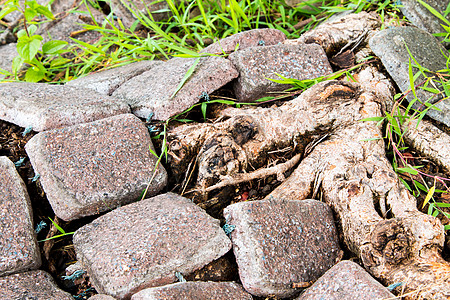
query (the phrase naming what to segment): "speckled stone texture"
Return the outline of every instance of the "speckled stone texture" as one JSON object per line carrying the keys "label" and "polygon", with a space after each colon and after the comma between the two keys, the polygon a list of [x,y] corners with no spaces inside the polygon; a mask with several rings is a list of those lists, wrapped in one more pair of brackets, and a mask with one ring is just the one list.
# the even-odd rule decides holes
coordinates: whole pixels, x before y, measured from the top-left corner
{"label": "speckled stone texture", "polygon": [[93,22],[92,17],[101,25],[106,16],[100,11],[90,6],[87,8],[83,1],[84,0],[55,0],[57,1],[52,1],[51,8],[52,13],[58,17],[54,20],[49,22],[43,22],[35,33],[43,37],[42,43],[53,40],[62,40],[67,42],[70,44],[75,44],[71,37],[87,43],[93,43],[103,35],[95,30],[85,30],[82,23],[87,24]]}
{"label": "speckled stone texture", "polygon": [[359,265],[350,261],[341,261],[330,269],[321,277],[299,297],[295,300],[320,300],[324,299],[331,300],[355,300],[392,299],[395,297],[390,291],[377,281]]}
{"label": "speckled stone texture", "polygon": [[250,47],[265,46],[275,45],[284,42],[286,38],[285,34],[279,30],[266,28],[267,29],[255,29],[246,31],[239,33],[233,35],[220,40],[203,49],[200,53],[211,53],[222,54],[223,52],[228,53],[234,52],[238,43],[239,45],[238,50],[242,50]]}
{"label": "speckled stone texture", "polygon": [[101,94],[110,95],[121,85],[132,78],[145,72],[150,70],[151,68],[163,63],[162,61],[149,61],[147,60],[138,62],[96,73],[92,73],[84,77],[78,78],[67,83],[66,86],[72,86],[92,89]]}
{"label": "speckled stone texture", "polygon": [[[153,148],[147,128],[138,118],[131,114],[124,114],[89,123],[43,132],[36,135],[26,144],[25,149],[33,166],[35,173],[40,174],[40,180],[49,201],[56,215],[60,218],[67,221],[98,213],[138,200],[153,174],[157,158],[149,152],[149,146]],[[148,195],[153,195],[162,190],[167,181],[167,174],[163,167],[159,166],[156,174],[149,188]]]}
{"label": "speckled stone texture", "polygon": [[[369,40],[369,45],[372,50],[381,60],[389,74],[403,93],[407,92],[410,88],[409,77],[409,62],[410,56],[405,45],[406,44],[410,52],[420,65],[431,71],[436,71],[446,69],[446,59],[443,54],[446,50],[437,40],[434,36],[420,29],[412,27],[395,27],[380,31]],[[431,118],[450,127],[450,100],[446,99],[435,104],[440,111],[431,108],[426,114]],[[422,102],[427,102],[433,94],[418,88],[416,92],[418,99]],[[412,101],[414,97],[412,92],[407,95],[407,101]],[[425,80],[423,76],[419,76],[415,83],[419,83]],[[435,97],[429,102],[434,103],[439,100],[439,97]],[[418,110],[419,106],[419,100],[412,107]],[[417,68],[413,68],[414,74],[417,72]]]}
{"label": "speckled stone texture", "polygon": [[70,294],[59,289],[50,275],[44,271],[40,270],[36,270],[2,277],[0,277],[0,300],[20,300],[24,299],[29,300],[75,300]]}
{"label": "speckled stone texture", "polygon": [[[4,45],[0,45],[0,68],[5,70],[9,72],[11,72],[12,60],[13,62],[14,57],[18,56],[18,54],[16,48],[17,44],[16,43],[12,43],[10,44]],[[0,74],[0,79],[6,77],[2,74]]]}
{"label": "speckled stone texture", "polygon": [[316,280],[337,262],[341,254],[331,209],[324,203],[314,200],[293,201],[270,198],[266,200],[236,203],[225,208],[224,213],[227,224],[236,226],[231,235],[233,249],[238,266],[241,281],[245,289],[253,295],[264,297],[274,296],[282,298],[295,296],[300,290],[293,288],[293,283],[302,283]]}
{"label": "speckled stone texture", "polygon": [[[447,25],[437,17],[432,14],[426,7],[419,3],[415,0],[402,0],[399,8],[404,16],[414,25],[423,30],[425,30],[432,34],[445,33],[445,29],[441,25]],[[437,10],[440,14],[444,15],[444,11],[445,11],[450,2],[450,1],[446,0],[427,0],[423,2],[425,2],[432,7]],[[438,38],[443,41],[445,34]],[[450,18],[447,14],[446,18],[450,21]]]}
{"label": "speckled stone texture", "polygon": [[17,172],[13,163],[6,157],[0,155],[0,276],[36,269],[41,265],[41,260],[39,251],[33,226],[32,209],[29,197],[24,183]]}
{"label": "speckled stone texture", "polygon": [[291,86],[273,82],[267,78],[280,79],[276,73],[288,78],[294,78],[299,80],[310,79],[331,74],[332,70],[324,51],[319,45],[315,44],[285,45],[280,44],[266,47],[254,47],[235,52],[228,57],[239,71],[239,77],[234,86],[234,91],[239,102],[253,101],[265,96],[273,96],[270,92],[284,91]]}
{"label": "speckled stone texture", "polygon": [[113,300],[117,299],[113,297],[108,295],[102,294],[98,294],[94,295],[90,297],[89,296],[89,300]]}
{"label": "speckled stone texture", "polygon": [[[107,2],[114,13],[114,15],[118,17],[126,28],[130,28],[137,19],[135,15],[137,11],[147,16],[148,16],[147,10],[152,12],[153,21],[158,22],[168,17],[169,15],[167,11],[168,5],[166,1],[142,0],[112,0]],[[178,0],[174,0],[175,7],[177,7]],[[131,11],[126,7],[130,7],[133,11]]]}
{"label": "speckled stone texture", "polygon": [[128,105],[124,101],[100,94],[88,89],[54,85],[42,83],[15,82],[0,84],[0,119],[4,120],[23,127],[32,127],[34,131],[42,131],[82,123],[93,121],[111,116],[130,112]]}
{"label": "speckled stone texture", "polygon": [[181,299],[186,300],[208,300],[212,299],[217,300],[252,300],[253,298],[250,294],[243,290],[242,286],[234,282],[203,282],[198,281],[194,282],[184,282],[172,284],[160,287],[148,288],[132,296],[131,300],[177,300]]}
{"label": "speckled stone texture", "polygon": [[229,60],[221,57],[206,57],[200,59],[195,71],[185,83],[181,89],[171,98],[187,72],[194,62],[195,58],[173,58],[162,64],[156,66],[149,71],[145,72],[140,75],[133,78],[125,83],[114,92],[113,96],[125,99],[131,106],[133,113],[142,118],[146,118],[153,112],[155,120],[165,120],[185,110],[202,99],[203,93],[210,94],[238,76],[238,73]]}
{"label": "speckled stone texture", "polygon": [[177,281],[175,273],[188,274],[204,266],[228,252],[232,244],[219,225],[219,221],[211,217],[203,210],[188,199],[172,193],[167,193],[124,206],[106,214],[77,230],[73,236],[73,240],[78,259],[89,274],[91,280],[97,291],[122,299],[128,298],[133,294],[145,288],[169,284]]}

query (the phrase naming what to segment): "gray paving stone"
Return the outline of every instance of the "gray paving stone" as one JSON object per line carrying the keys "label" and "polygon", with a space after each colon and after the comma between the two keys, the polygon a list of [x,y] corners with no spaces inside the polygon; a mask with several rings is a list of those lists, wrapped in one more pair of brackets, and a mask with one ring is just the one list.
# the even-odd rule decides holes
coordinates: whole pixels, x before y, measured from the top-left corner
{"label": "gray paving stone", "polygon": [[66,86],[72,86],[92,89],[101,94],[110,95],[121,85],[132,78],[141,74],[146,71],[147,71],[156,66],[163,63],[162,61],[152,61],[146,60],[144,61],[136,62],[124,66],[111,69],[95,73],[92,73],[84,77],[78,78],[67,83]]}
{"label": "gray paving stone", "polygon": [[[126,28],[130,28],[137,19],[136,16],[136,12],[139,12],[148,17],[148,11],[152,12],[153,21],[158,22],[168,18],[169,14],[166,9],[169,9],[168,5],[166,1],[142,0],[112,0],[108,2],[114,15],[121,19],[122,22]],[[179,1],[173,0],[175,7],[177,7]],[[131,12],[127,7],[131,8]]]}
{"label": "gray paving stone", "polygon": [[15,82],[11,83],[0,84],[0,119],[7,121],[25,128],[31,126],[34,131],[42,131],[76,124],[89,122],[111,116],[130,112],[128,105],[122,100],[116,99],[105,95],[99,94],[89,89],[77,88],[68,86],[52,85],[41,83]]}
{"label": "gray paving stone", "polygon": [[205,282],[197,281],[195,282],[181,282],[159,287],[150,288],[143,290],[132,296],[131,300],[176,300],[180,299],[187,300],[208,300],[212,299],[217,300],[253,300],[252,296],[243,289],[242,286],[234,282]]}
{"label": "gray paving stone", "polygon": [[88,298],[90,299],[88,300],[114,300],[117,299],[113,297],[108,295],[102,294],[97,294]]}
{"label": "gray paving stone", "polygon": [[101,25],[106,15],[90,6],[88,9],[82,0],[57,0],[52,2],[51,8],[53,15],[58,16],[54,21],[43,23],[35,33],[43,36],[43,43],[52,40],[60,40],[67,41],[70,45],[75,43],[70,37],[80,40],[87,43],[92,43],[101,37],[101,33],[92,30],[86,31],[82,24],[88,22],[92,22],[91,14],[100,25]]}
{"label": "gray paving stone", "polygon": [[221,54],[224,52],[229,53],[233,52],[236,48],[237,44],[239,44],[238,50],[241,50],[252,47],[265,46],[275,45],[284,42],[286,38],[285,34],[279,30],[266,28],[267,29],[255,29],[238,33],[220,40],[203,49],[200,53],[214,53]]}
{"label": "gray paving stone", "polygon": [[[432,71],[436,71],[446,69],[446,59],[442,53],[446,53],[446,49],[430,34],[420,29],[412,27],[394,27],[379,32],[369,40],[369,45],[372,50],[381,60],[384,66],[390,75],[394,80],[402,92],[406,92],[410,89],[408,65],[410,57],[405,44],[419,64]],[[427,112],[428,116],[450,127],[450,100],[446,99],[434,105],[442,111],[432,109]],[[433,94],[417,87],[416,91],[418,99],[425,103]],[[406,100],[410,101],[414,99],[413,93],[409,93]],[[424,77],[419,77],[416,81],[417,84],[423,81]],[[417,100],[413,108],[418,109],[420,104]],[[434,97],[431,102],[434,103],[440,98]],[[416,74],[417,68],[414,72]]]}
{"label": "gray paving stone", "polygon": [[[432,34],[442,33],[446,32],[441,24],[446,25],[445,23],[441,21],[438,17],[434,16],[428,9],[419,3],[415,0],[402,0],[401,3],[400,9],[403,15],[413,24],[419,28],[423,30],[427,31]],[[450,2],[449,0],[426,0],[424,1],[443,15],[446,9]],[[442,41],[444,39],[445,35],[438,38]],[[450,16],[446,16],[447,20],[450,21]]]}
{"label": "gray paving stone", "polygon": [[77,230],[73,237],[74,244],[78,259],[89,274],[91,280],[97,291],[113,296],[120,299],[128,298],[133,294],[145,288],[169,284],[177,281],[175,273],[188,274],[227,253],[231,247],[231,243],[219,225],[219,221],[211,217],[203,210],[188,199],[172,193],[167,193],[124,206],[106,214]]}
{"label": "gray paving stone", "polygon": [[282,91],[287,89],[291,86],[273,82],[267,78],[280,79],[276,74],[277,73],[285,77],[299,79],[297,80],[312,79],[321,76],[331,74],[332,70],[324,51],[319,45],[315,44],[285,45],[280,44],[266,47],[253,47],[232,53],[229,57],[239,72],[239,77],[234,86],[234,90],[238,101],[244,102],[257,100],[262,97],[270,95],[269,92],[273,92]]}
{"label": "gray paving stone", "polygon": [[229,60],[221,57],[206,57],[201,59],[197,66],[195,71],[173,98],[171,98],[181,82],[186,73],[195,61],[195,58],[173,58],[163,64],[158,65],[146,72],[129,80],[113,93],[114,97],[125,99],[131,106],[133,113],[142,118],[146,118],[153,112],[155,120],[165,120],[185,110],[200,100],[204,92],[208,94],[212,93],[238,76],[238,73]]}
{"label": "gray paving stone", "polygon": [[381,284],[377,281],[361,267],[355,263],[350,261],[341,261],[330,269],[321,277],[299,297],[295,300],[320,300],[324,299],[331,300],[352,300],[356,299],[361,300],[386,299],[390,299],[396,297],[391,293]]}
{"label": "gray paving stone", "polygon": [[40,270],[36,270],[2,277],[0,277],[0,300],[50,300],[75,300],[70,294],[59,289],[50,275],[44,271]]}
{"label": "gray paving stone", "polygon": [[[138,118],[131,114],[124,114],[84,124],[43,132],[36,135],[26,144],[25,149],[36,173],[40,175],[40,180],[49,201],[56,215],[60,218],[67,221],[109,210],[121,205],[137,200],[145,188],[153,173],[157,158],[149,152],[149,146],[153,147],[147,128]],[[160,165],[149,189],[149,195],[153,195],[160,191],[166,185],[167,175],[165,169]]]}
{"label": "gray paving stone", "polygon": [[316,280],[337,262],[340,258],[341,253],[331,210],[326,204],[313,200],[307,200],[297,201],[270,198],[266,200],[235,203],[226,208],[223,213],[228,224],[236,227],[231,234],[233,249],[238,266],[241,281],[245,289],[253,295],[264,297],[274,296],[283,298],[295,296],[300,291],[292,287],[294,283],[308,282]]}
{"label": "gray paving stone", "polygon": [[[13,43],[5,45],[0,45],[0,68],[5,70],[9,72],[13,71],[12,70],[11,68],[14,57],[18,56],[18,54],[16,48],[17,43]],[[4,75],[0,74],[0,79],[4,78]]]}
{"label": "gray paving stone", "polygon": [[0,276],[36,269],[41,265],[41,261],[39,249],[33,227],[32,206],[25,185],[12,162],[6,157],[0,155],[0,257]]}

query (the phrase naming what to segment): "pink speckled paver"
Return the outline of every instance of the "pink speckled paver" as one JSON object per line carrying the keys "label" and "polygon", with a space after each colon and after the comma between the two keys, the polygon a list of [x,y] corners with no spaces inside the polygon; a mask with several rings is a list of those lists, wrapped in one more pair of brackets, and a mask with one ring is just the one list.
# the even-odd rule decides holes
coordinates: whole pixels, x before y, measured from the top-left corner
{"label": "pink speckled paver", "polygon": [[394,299],[395,297],[390,291],[377,281],[359,265],[350,261],[341,261],[330,269],[321,277],[299,297],[295,300],[320,300],[324,299],[331,300],[352,300],[356,299],[361,300],[384,299]]}
{"label": "pink speckled paver", "polygon": [[145,288],[170,284],[177,280],[175,271],[185,275],[199,269],[228,252],[231,247],[231,242],[220,226],[218,220],[212,218],[202,209],[186,198],[172,193],[167,193],[121,207],[102,216],[77,230],[73,236],[73,240],[77,256],[83,267],[89,273],[91,281],[98,292],[104,293],[120,299],[128,299],[133,294]]}
{"label": "pink speckled paver", "polygon": [[87,76],[78,78],[67,83],[66,86],[80,87],[92,89],[101,94],[110,95],[121,85],[132,78],[141,74],[146,71],[147,71],[156,66],[163,63],[162,61],[152,60],[154,61],[147,60],[143,61],[137,62],[123,66],[87,75]]}
{"label": "pink speckled paver", "polygon": [[223,57],[212,56],[201,58],[195,67],[195,71],[186,81],[178,91],[177,90],[182,82],[185,75],[195,62],[195,58],[185,58],[175,57],[162,64],[157,65],[150,70],[143,73],[129,80],[118,88],[112,95],[115,97],[126,100],[130,105],[134,114],[139,117],[146,118],[152,113],[155,120],[165,120],[182,112],[198,102],[204,100],[204,95],[209,95],[234,79],[238,77],[238,73],[231,62]]}
{"label": "pink speckled paver", "polygon": [[15,82],[0,84],[0,119],[7,121],[22,127],[32,127],[33,130],[38,132],[67,126],[76,124],[89,122],[108,117],[120,114],[129,113],[130,110],[126,102],[109,96],[100,94],[92,90],[83,88],[57,85],[52,85],[44,83]]}
{"label": "pink speckled paver", "polygon": [[291,85],[276,83],[268,79],[281,79],[277,74],[281,75],[288,78],[293,78],[298,80],[313,79],[322,76],[328,75],[333,72],[326,55],[324,51],[319,45],[315,44],[285,45],[281,44],[272,46],[260,47],[253,47],[232,53],[229,58],[235,66],[239,72],[239,77],[234,85],[234,89],[236,96],[239,101],[253,101],[266,96],[275,96],[274,92],[279,92],[290,88]]}
{"label": "pink speckled paver", "polygon": [[208,300],[212,299],[217,300],[251,300],[254,298],[242,288],[242,286],[234,282],[205,282],[198,281],[194,282],[181,282],[159,287],[150,288],[143,290],[132,296],[131,300],[158,300],[162,299],[167,300],[177,300],[181,299],[186,300]]}
{"label": "pink speckled paver", "polygon": [[285,35],[282,31],[275,29],[266,28],[264,29],[255,29],[242,32],[238,33],[222,39],[218,42],[214,43],[200,51],[200,53],[209,53],[222,54],[223,52],[228,53],[234,52],[236,49],[241,50],[251,47],[266,46],[275,45],[279,43],[283,43],[286,39]]}
{"label": "pink speckled paver", "polygon": [[[152,143],[147,129],[143,122],[131,114],[124,114],[89,123],[43,132],[36,135],[26,144],[25,148],[36,173],[40,175],[40,180],[49,201],[56,215],[60,218],[67,221],[102,212],[130,202],[138,200],[150,180],[155,169],[157,158],[149,152],[149,147],[153,149]],[[147,195],[153,195],[162,190],[167,181],[167,175],[165,169],[159,164]]]}
{"label": "pink speckled paver", "polygon": [[44,300],[75,300],[70,294],[59,289],[51,276],[46,272],[41,270],[37,270],[1,277],[0,278],[0,300],[17,300],[21,299]]}
{"label": "pink speckled paver", "polygon": [[33,227],[32,209],[30,200],[24,183],[17,172],[14,164],[6,157],[0,155],[0,276],[36,269],[41,265],[41,259],[35,233]]}
{"label": "pink speckled paver", "polygon": [[292,287],[294,283],[306,283],[316,280],[340,259],[340,251],[337,234],[331,210],[326,204],[315,200],[286,200],[270,198],[265,200],[235,203],[225,208],[224,215],[228,224],[235,227],[231,234],[233,249],[238,266],[240,279],[245,289],[253,295],[264,297],[275,296],[281,298],[294,296],[301,291]]}

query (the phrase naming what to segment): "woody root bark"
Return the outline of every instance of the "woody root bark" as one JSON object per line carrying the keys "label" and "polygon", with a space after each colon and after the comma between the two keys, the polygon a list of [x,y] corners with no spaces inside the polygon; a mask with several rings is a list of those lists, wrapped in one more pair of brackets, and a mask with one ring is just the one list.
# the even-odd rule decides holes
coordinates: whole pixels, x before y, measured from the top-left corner
{"label": "woody root bark", "polygon": [[[384,141],[376,138],[382,137],[381,128],[374,122],[359,121],[365,118],[381,116],[385,101],[391,96],[388,84],[382,84],[368,67],[366,77],[361,73],[362,84],[342,81],[331,81],[319,83],[304,92],[297,98],[278,107],[225,110],[219,122],[211,124],[184,125],[172,129],[168,134],[170,163],[174,177],[186,180],[186,173],[196,175],[196,189],[203,198],[197,201],[207,200],[209,193],[230,185],[275,174],[283,183],[267,197],[302,200],[311,198],[320,199],[331,206],[338,219],[346,246],[359,257],[367,270],[386,285],[404,283],[395,290],[410,299],[445,299],[450,293],[450,264],[441,257],[444,240],[444,230],[440,220],[418,211],[416,200],[402,185],[386,157]],[[264,168],[268,152],[292,146],[296,154],[288,161],[270,168]],[[284,172],[295,167],[293,173],[284,180]],[[194,165],[198,171],[193,173]]]}

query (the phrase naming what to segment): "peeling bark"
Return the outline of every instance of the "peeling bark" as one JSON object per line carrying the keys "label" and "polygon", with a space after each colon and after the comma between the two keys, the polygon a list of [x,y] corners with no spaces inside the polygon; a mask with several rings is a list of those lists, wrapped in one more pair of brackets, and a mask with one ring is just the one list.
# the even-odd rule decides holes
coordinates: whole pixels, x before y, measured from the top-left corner
{"label": "peeling bark", "polygon": [[285,43],[296,45],[303,43],[316,43],[322,46],[322,47],[328,55],[347,45],[351,46],[358,41],[362,36],[363,40],[365,36],[373,30],[380,27],[381,23],[378,18],[366,12],[359,12],[361,13],[348,15],[322,24],[318,26],[314,29],[303,34],[300,38],[293,40],[286,40]]}

